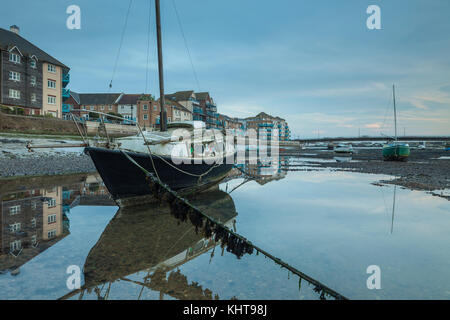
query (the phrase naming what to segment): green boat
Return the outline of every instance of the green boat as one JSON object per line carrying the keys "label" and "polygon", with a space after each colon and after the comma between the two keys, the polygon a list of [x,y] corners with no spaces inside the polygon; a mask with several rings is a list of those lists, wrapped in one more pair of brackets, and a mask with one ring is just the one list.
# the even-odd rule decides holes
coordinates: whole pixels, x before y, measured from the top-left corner
{"label": "green boat", "polygon": [[410,148],[408,144],[404,143],[395,142],[393,143],[387,144],[383,146],[382,155],[383,155],[383,159],[387,161],[406,161],[408,157],[410,154]]}
{"label": "green boat", "polygon": [[397,130],[396,104],[395,99],[395,87],[393,84],[393,96],[394,112],[395,134],[395,138],[394,142],[385,144],[382,151],[383,159],[386,161],[406,161],[410,154],[410,148],[408,144],[399,142],[398,143]]}

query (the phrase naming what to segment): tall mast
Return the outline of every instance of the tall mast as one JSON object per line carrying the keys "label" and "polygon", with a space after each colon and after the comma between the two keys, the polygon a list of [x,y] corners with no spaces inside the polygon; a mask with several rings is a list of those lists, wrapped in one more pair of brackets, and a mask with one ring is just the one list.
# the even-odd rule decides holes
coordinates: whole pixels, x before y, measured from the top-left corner
{"label": "tall mast", "polygon": [[395,92],[395,85],[393,85],[393,98],[394,110],[394,114],[395,130],[395,141],[397,141],[397,124],[396,109]]}
{"label": "tall mast", "polygon": [[164,83],[163,80],[163,66],[162,49],[161,32],[160,9],[160,0],[155,0],[156,24],[157,37],[158,57],[159,84],[160,90],[160,105],[161,109],[160,116],[160,131],[167,131],[167,115],[165,109]]}

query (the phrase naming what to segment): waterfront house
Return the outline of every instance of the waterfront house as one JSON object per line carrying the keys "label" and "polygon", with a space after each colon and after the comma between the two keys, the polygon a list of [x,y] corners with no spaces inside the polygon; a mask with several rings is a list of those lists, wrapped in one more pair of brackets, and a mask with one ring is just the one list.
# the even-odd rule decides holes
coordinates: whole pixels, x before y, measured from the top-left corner
{"label": "waterfront house", "polygon": [[9,30],[0,28],[0,103],[6,105],[21,108],[25,115],[50,115],[58,118],[62,118],[65,106],[65,100],[70,97],[70,92],[67,87],[70,80],[69,72],[70,68],[21,36],[19,27],[12,25]]}
{"label": "waterfront house", "polygon": [[83,110],[78,114],[87,120],[93,120],[89,118],[98,118],[98,115],[91,113],[89,116],[89,112],[92,111],[117,114],[118,112],[118,100],[124,95],[121,93],[75,93],[74,97],[75,96],[79,96],[78,109]]}
{"label": "waterfront house", "polygon": [[[137,103],[142,94],[122,94],[119,98],[117,102],[117,106],[118,106],[117,112],[124,118],[124,123],[127,124],[133,124],[132,120],[133,121],[137,121]],[[132,121],[127,121],[127,120],[131,120]]]}

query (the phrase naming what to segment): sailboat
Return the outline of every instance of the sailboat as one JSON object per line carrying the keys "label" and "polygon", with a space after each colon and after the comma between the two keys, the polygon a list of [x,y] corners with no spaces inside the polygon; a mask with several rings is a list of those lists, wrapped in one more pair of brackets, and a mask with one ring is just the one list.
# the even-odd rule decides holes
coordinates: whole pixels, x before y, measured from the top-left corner
{"label": "sailboat", "polygon": [[196,121],[174,122],[167,124],[167,115],[165,105],[161,33],[160,0],[155,0],[160,98],[161,111],[160,116],[160,130],[150,132],[141,130],[137,136],[116,139],[114,143],[107,143],[105,147],[86,146],[85,153],[91,157],[96,168],[113,198],[119,206],[128,206],[152,200],[152,192],[148,183],[146,171],[152,174],[161,182],[167,185],[173,190],[183,194],[184,190],[191,192],[201,191],[209,188],[226,177],[229,171],[233,168],[234,162],[235,149],[233,143],[228,143],[224,133],[218,130],[206,130],[203,121]]}
{"label": "sailboat", "polygon": [[406,161],[410,154],[410,148],[407,143],[403,143],[398,141],[397,130],[397,117],[396,112],[395,89],[395,85],[393,85],[393,95],[394,113],[395,135],[395,139],[392,143],[388,143],[383,146],[382,154],[385,161]]}

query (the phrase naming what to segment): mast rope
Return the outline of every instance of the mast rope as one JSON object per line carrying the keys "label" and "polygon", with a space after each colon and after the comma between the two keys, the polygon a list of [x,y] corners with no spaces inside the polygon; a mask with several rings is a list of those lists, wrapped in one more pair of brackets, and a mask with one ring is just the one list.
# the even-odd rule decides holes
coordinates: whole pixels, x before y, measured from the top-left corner
{"label": "mast rope", "polygon": [[189,48],[187,40],[184,33],[180,17],[178,13],[177,6],[176,8],[175,0],[172,0],[172,2],[176,16],[177,20],[180,30],[182,36],[184,41],[185,46],[190,62],[193,72],[194,77],[197,84],[198,90],[201,91],[200,86],[200,84],[197,75],[193,62]]}
{"label": "mast rope", "polygon": [[128,22],[129,15],[133,0],[130,0],[129,3],[126,15],[126,17],[124,25],[122,29],[122,32],[119,47],[116,57],[112,75],[109,86],[109,91],[112,87],[112,85],[115,75],[121,50],[123,43],[124,37]]}

